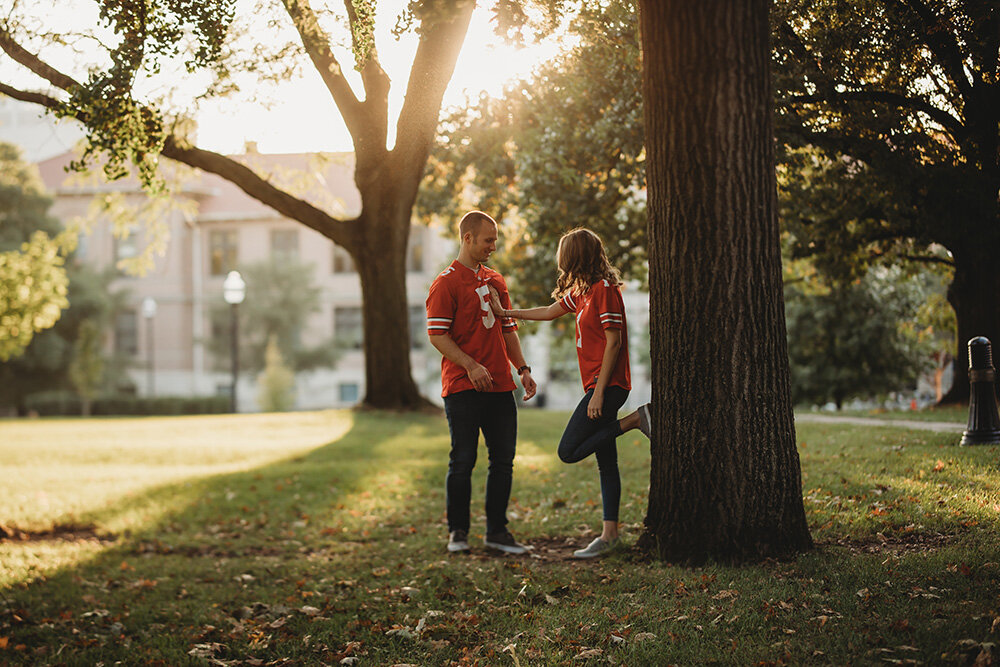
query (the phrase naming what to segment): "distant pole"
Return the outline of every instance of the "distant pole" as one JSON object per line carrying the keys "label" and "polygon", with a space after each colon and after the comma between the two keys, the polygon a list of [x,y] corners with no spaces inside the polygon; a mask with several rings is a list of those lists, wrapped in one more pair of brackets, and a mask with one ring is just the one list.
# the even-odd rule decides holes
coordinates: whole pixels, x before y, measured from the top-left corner
{"label": "distant pole", "polygon": [[229,271],[223,285],[223,294],[225,301],[231,305],[231,350],[232,372],[231,397],[231,413],[237,413],[237,389],[239,364],[238,359],[238,306],[244,301],[246,294],[246,284],[238,271]]}
{"label": "distant pole", "polygon": [[154,329],[153,324],[157,309],[157,302],[151,297],[147,297],[143,299],[141,307],[143,316],[146,324],[147,340],[147,395],[151,397],[155,395],[154,336]]}

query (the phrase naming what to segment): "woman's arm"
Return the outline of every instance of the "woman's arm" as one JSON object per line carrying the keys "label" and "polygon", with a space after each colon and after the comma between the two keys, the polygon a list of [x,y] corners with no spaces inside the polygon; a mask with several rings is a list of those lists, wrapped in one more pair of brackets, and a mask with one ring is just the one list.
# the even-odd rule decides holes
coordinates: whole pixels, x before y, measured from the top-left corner
{"label": "woman's arm", "polygon": [[569,312],[559,300],[548,306],[544,306],[528,309],[516,309],[506,310],[501,306],[498,294],[492,286],[490,286],[490,304],[494,314],[498,317],[509,317],[522,320],[543,321],[548,321],[553,320]]}
{"label": "woman's arm", "polygon": [[604,393],[614,369],[622,346],[622,332],[617,329],[605,329],[606,344],[598,377],[591,400],[588,404],[588,417],[595,420],[601,416],[603,408]]}

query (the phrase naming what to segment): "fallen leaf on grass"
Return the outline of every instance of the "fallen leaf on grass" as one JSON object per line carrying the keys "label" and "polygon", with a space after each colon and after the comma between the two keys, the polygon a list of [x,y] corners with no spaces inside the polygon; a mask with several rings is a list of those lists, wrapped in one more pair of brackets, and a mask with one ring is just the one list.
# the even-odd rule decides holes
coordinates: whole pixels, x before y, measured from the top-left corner
{"label": "fallen leaf on grass", "polygon": [[309,605],[305,605],[299,609],[300,612],[308,616],[312,617],[317,615],[320,613],[320,609]]}
{"label": "fallen leaf on grass", "polygon": [[415,635],[409,628],[404,627],[402,628],[397,628],[391,629],[385,632],[386,636],[392,636],[399,637],[405,639],[413,639]]}
{"label": "fallen leaf on grass", "polygon": [[595,648],[593,649],[586,649],[582,651],[574,657],[574,660],[587,660],[587,659],[600,657],[603,653],[602,649]]}
{"label": "fallen leaf on grass", "polygon": [[945,462],[941,460],[937,460],[935,465],[931,471],[936,473],[942,471],[946,466]]}
{"label": "fallen leaf on grass", "polygon": [[193,648],[187,652],[189,656],[198,657],[208,658],[225,649],[225,645],[219,643],[211,642],[212,643],[195,644]]}

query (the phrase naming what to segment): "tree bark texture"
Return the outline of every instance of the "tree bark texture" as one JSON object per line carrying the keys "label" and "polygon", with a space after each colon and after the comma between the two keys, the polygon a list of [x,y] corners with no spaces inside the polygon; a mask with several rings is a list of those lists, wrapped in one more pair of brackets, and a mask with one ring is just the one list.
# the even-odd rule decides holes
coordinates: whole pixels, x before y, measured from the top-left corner
{"label": "tree bark texture", "polygon": [[[408,195],[389,191],[367,198],[373,205],[367,205],[362,219],[358,220],[357,228],[364,235],[354,249],[355,262],[361,281],[366,387],[363,403],[366,407],[383,409],[418,408],[431,406],[420,394],[412,378],[409,342],[409,319],[406,289],[406,252],[414,192]],[[400,344],[401,334],[406,339]]]}
{"label": "tree bark texture", "polygon": [[[941,403],[959,404],[968,402],[970,398],[970,387],[968,375],[968,340],[982,335],[990,340],[996,351],[1000,345],[1000,267],[997,262],[1000,252],[1000,244],[987,244],[982,246],[952,250],[955,266],[954,276],[947,293],[948,299],[956,314],[957,334],[952,388],[941,398]],[[994,351],[994,359],[998,353]]]}
{"label": "tree bark texture", "polygon": [[772,127],[768,10],[767,0],[727,1],[645,0],[639,4],[643,54],[650,259],[650,322],[654,420],[649,505],[641,544],[672,562],[739,561],[786,555],[812,547],[803,505],[790,392],[777,217]]}

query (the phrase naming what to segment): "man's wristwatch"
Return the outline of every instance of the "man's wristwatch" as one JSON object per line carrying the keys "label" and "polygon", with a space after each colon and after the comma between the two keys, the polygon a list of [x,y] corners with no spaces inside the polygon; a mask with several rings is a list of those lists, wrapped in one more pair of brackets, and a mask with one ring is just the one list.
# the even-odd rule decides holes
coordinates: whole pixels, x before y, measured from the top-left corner
{"label": "man's wristwatch", "polygon": [[527,365],[524,365],[517,369],[517,374],[520,376],[523,372],[528,371],[526,372],[531,372],[531,367]]}

